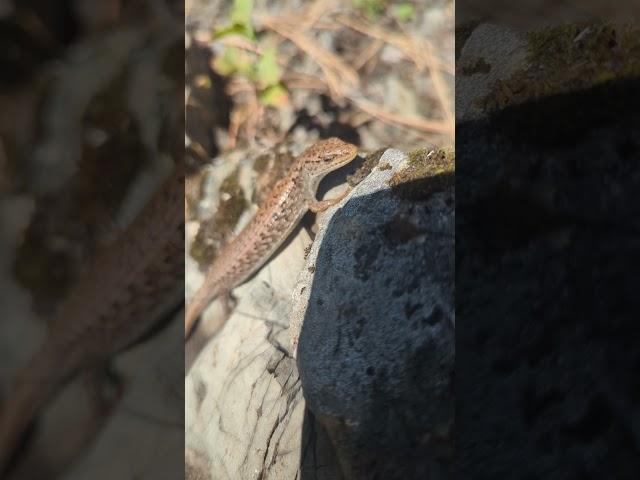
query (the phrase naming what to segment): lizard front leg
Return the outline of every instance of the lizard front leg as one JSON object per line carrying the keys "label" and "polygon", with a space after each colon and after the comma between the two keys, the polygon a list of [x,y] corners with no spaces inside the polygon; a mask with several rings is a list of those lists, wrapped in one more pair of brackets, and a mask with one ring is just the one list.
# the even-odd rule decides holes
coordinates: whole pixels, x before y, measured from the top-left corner
{"label": "lizard front leg", "polygon": [[319,201],[315,197],[313,193],[308,191],[307,194],[307,200],[309,209],[314,213],[322,212],[334,205],[338,203],[346,197],[351,191],[353,187],[347,186],[343,192],[336,197]]}

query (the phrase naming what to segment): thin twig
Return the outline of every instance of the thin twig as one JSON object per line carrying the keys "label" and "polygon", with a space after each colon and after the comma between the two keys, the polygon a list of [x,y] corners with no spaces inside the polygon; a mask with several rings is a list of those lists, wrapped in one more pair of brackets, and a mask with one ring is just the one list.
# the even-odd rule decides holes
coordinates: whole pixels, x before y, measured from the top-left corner
{"label": "thin twig", "polygon": [[354,65],[355,70],[359,70],[367,64],[370,60],[376,56],[384,44],[382,40],[378,39],[374,39],[356,58]]}
{"label": "thin twig", "polygon": [[344,97],[346,89],[355,88],[359,85],[359,78],[357,72],[336,55],[328,50],[322,47],[315,41],[309,38],[297,29],[295,25],[270,17],[262,17],[261,24],[281,36],[288,39],[304,52],[318,64],[322,70],[327,80],[332,97],[338,100]]}
{"label": "thin twig", "polygon": [[426,133],[434,133],[451,135],[451,127],[449,122],[438,120],[428,120],[421,117],[402,115],[387,111],[379,107],[372,102],[361,98],[349,98],[349,101],[361,110],[370,115],[375,117],[384,122],[396,126],[400,125],[414,129]]}
{"label": "thin twig", "polygon": [[[435,92],[447,122],[453,124],[454,122],[451,105],[451,97],[439,70],[442,70],[444,65],[433,55],[431,43],[424,39],[414,39],[406,35],[401,35],[384,29],[375,25],[356,19],[342,15],[336,20],[341,24],[356,31],[376,39],[381,40],[394,46],[404,52],[414,63],[419,70],[427,69],[433,82]],[[453,131],[450,127],[448,130]]]}
{"label": "thin twig", "polygon": [[[336,21],[346,27],[370,37],[378,39],[396,47],[401,51],[419,67],[420,61],[415,57],[419,56],[422,48],[421,42],[406,35],[398,34],[360,20],[351,18],[345,15],[340,15],[336,17]],[[450,75],[454,75],[454,68],[450,65],[434,58],[434,67]]]}

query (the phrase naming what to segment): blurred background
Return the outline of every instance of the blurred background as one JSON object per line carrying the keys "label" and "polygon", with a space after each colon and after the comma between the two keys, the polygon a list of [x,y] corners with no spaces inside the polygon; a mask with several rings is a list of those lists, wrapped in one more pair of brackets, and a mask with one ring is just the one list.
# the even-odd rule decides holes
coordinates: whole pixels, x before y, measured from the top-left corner
{"label": "blurred background", "polygon": [[[0,0],[0,408],[11,393],[12,380],[43,339],[58,306],[94,254],[100,249],[110,247],[183,154],[184,65],[183,60],[184,4],[180,1],[110,0]],[[168,445],[182,444],[182,402],[180,390],[164,395],[171,385],[171,365],[175,366],[178,378],[182,373],[182,343],[178,335],[120,360],[117,369],[120,387],[106,382],[100,385],[112,394],[122,386],[126,392],[116,411],[91,411],[91,398],[80,381],[69,387],[52,405],[34,428],[12,478],[52,478],[64,471],[73,478],[123,478],[152,475],[155,468],[181,476],[183,469],[182,453],[167,455]],[[96,447],[78,463],[89,445]],[[116,419],[106,427],[102,421]],[[103,434],[97,444],[95,433]]]}
{"label": "blurred background", "polygon": [[638,349],[640,338],[636,313],[640,306],[634,290],[639,262],[637,193],[640,186],[638,170],[640,91],[640,31],[637,20],[639,3],[562,0],[510,2],[458,0],[456,12],[456,311],[456,465],[459,478],[636,478],[640,469],[638,417]]}
{"label": "blurred background", "polygon": [[304,143],[307,137],[336,135],[371,150],[385,146],[407,149],[429,145],[451,145],[453,140],[454,1],[352,0],[277,1],[247,0],[222,1],[186,0],[187,87],[186,91],[188,151],[195,158],[204,162],[218,151],[259,143],[269,145],[291,138]]}

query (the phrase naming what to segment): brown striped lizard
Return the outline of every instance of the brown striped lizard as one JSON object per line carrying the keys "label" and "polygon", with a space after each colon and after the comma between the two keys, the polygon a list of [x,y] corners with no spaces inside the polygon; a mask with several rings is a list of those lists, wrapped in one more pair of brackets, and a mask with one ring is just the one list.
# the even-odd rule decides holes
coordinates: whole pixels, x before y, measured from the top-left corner
{"label": "brown striped lizard", "polygon": [[66,382],[82,371],[101,366],[110,356],[129,346],[152,329],[164,317],[182,303],[184,296],[184,173],[182,168],[176,168],[138,216],[113,244],[97,254],[67,298],[63,301],[51,323],[48,336],[17,377],[14,385],[0,406],[0,477],[2,477],[26,430],[43,408]]}
{"label": "brown striped lizard", "polygon": [[336,138],[329,138],[315,143],[296,158],[286,176],[277,183],[248,224],[231,242],[224,247],[208,270],[203,283],[193,296],[187,307],[185,317],[185,338],[189,335],[198,317],[211,300],[217,297],[224,297],[234,288],[244,282],[263,265],[286,239],[308,210],[316,213],[324,210],[337,203],[347,195],[349,188],[336,198],[317,201],[315,196],[318,185],[325,175],[351,162],[357,154],[357,147]]}

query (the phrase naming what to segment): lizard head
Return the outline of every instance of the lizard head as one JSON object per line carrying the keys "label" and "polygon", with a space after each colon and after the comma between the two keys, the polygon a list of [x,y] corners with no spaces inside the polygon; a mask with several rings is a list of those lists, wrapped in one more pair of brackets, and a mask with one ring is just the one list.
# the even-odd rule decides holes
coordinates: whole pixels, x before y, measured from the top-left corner
{"label": "lizard head", "polygon": [[304,167],[307,171],[320,175],[328,173],[341,167],[347,164],[354,159],[358,152],[357,146],[343,141],[337,138],[333,137],[332,138],[321,140],[317,142],[304,151],[302,155],[305,160]]}

